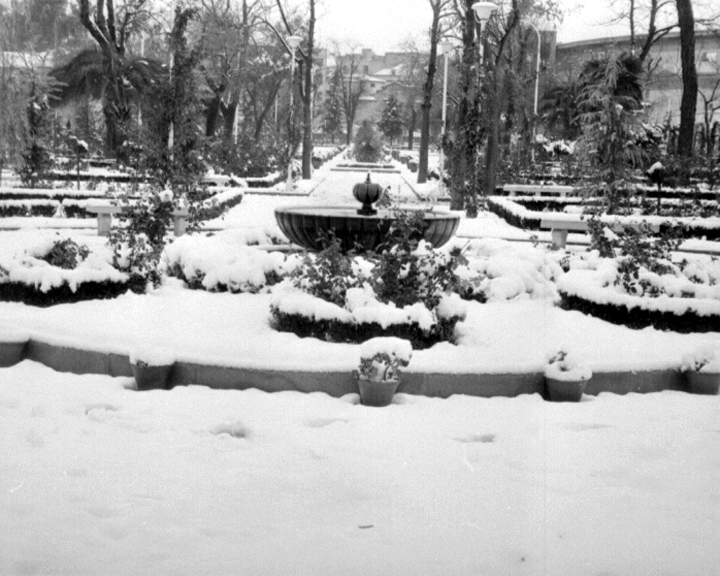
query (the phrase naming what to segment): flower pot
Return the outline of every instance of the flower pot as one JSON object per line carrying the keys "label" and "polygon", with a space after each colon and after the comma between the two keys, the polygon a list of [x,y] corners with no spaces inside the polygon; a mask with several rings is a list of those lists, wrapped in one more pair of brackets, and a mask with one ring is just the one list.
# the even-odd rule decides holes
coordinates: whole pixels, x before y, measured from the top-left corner
{"label": "flower pot", "polygon": [[546,386],[550,400],[556,402],[580,402],[588,380],[562,380],[546,377]]}
{"label": "flower pot", "polygon": [[315,170],[319,169],[322,166],[323,162],[321,159],[317,158],[312,158],[312,165]]}
{"label": "flower pot", "polygon": [[720,386],[720,373],[688,371],[687,373],[688,391],[693,394],[714,395],[718,394]]}
{"label": "flower pot", "polygon": [[24,352],[30,338],[29,334],[11,329],[11,330],[0,334],[0,367],[10,367],[22,361],[24,357]]}
{"label": "flower pot", "polygon": [[400,383],[399,380],[381,381],[380,382],[359,378],[358,381],[358,386],[362,404],[366,406],[383,407],[391,404],[395,393]]}
{"label": "flower pot", "polygon": [[418,163],[417,163],[413,161],[409,161],[407,164],[407,165],[410,170],[410,171],[414,173],[418,171]]}
{"label": "flower pot", "polygon": [[162,389],[166,389],[170,381],[170,376],[173,368],[173,364],[165,365],[151,365],[139,360],[135,363],[131,363],[132,368],[138,390]]}

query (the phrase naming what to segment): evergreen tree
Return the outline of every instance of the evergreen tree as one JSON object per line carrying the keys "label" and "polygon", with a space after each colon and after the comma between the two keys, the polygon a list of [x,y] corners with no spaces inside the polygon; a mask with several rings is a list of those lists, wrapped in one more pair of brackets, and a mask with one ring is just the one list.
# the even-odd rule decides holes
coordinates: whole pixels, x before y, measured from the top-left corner
{"label": "evergreen tree", "polygon": [[391,148],[394,139],[402,136],[403,132],[403,127],[402,106],[393,94],[384,100],[385,104],[378,127],[385,136],[389,138]]}
{"label": "evergreen tree", "polygon": [[331,136],[331,141],[334,145],[335,136],[341,133],[343,118],[343,106],[341,94],[341,85],[342,79],[340,70],[336,68],[332,76],[328,92],[324,102],[323,131]]}
{"label": "evergreen tree", "polygon": [[26,147],[22,154],[23,164],[20,170],[20,178],[25,185],[34,188],[52,166],[52,160],[49,150],[42,140],[47,137],[48,125],[48,110],[47,87],[33,74],[30,85],[30,95],[27,106],[26,113],[27,118]]}

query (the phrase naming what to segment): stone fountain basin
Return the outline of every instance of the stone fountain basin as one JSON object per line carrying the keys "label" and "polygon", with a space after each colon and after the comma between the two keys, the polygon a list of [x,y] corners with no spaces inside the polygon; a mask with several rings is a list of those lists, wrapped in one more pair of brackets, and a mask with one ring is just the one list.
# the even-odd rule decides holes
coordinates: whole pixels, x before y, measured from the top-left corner
{"label": "stone fountain basin", "polygon": [[[275,216],[279,226],[285,235],[294,243],[313,251],[321,251],[323,247],[320,237],[323,232],[334,230],[336,237],[340,239],[343,251],[349,251],[358,244],[366,251],[375,250],[383,240],[393,221],[392,212],[380,209],[376,215],[364,216],[357,214],[357,209],[351,206],[305,206],[280,207],[275,209]],[[460,216],[446,211],[425,212],[424,219],[425,228],[423,238],[434,247],[440,247],[447,243],[459,227]],[[418,208],[405,208],[410,210],[423,211]]]}

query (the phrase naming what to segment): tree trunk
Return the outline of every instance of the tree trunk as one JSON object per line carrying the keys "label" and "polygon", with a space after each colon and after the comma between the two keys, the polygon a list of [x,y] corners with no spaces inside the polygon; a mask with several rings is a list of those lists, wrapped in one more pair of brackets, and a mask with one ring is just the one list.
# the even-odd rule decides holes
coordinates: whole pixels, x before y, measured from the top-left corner
{"label": "tree trunk", "polygon": [[421,123],[421,138],[420,142],[418,176],[417,181],[420,184],[427,182],[430,126],[430,115],[436,66],[438,36],[440,15],[440,10],[442,6],[441,2],[438,0],[434,3],[431,3],[433,10],[433,18],[430,33],[430,51],[426,81],[423,90],[423,102],[421,108],[422,112]]}
{"label": "tree trunk", "polygon": [[309,0],[310,8],[310,15],[308,31],[308,44],[307,53],[305,59],[305,86],[302,97],[303,103],[303,139],[302,162],[302,178],[307,180],[312,178],[312,155],[313,151],[312,130],[312,113],[313,61],[315,19],[315,0]]}
{"label": "tree trunk", "polygon": [[414,145],[414,134],[416,126],[417,118],[417,112],[413,105],[410,111],[410,119],[408,131],[408,144],[407,146],[408,150],[412,150]]}
{"label": "tree trunk", "polygon": [[693,136],[697,103],[698,81],[695,60],[695,49],[694,18],[691,0],[676,0],[680,33],[682,74],[683,88],[680,111],[680,123],[678,139],[678,156],[690,157],[693,153]]}
{"label": "tree trunk", "polygon": [[450,206],[451,210],[461,210],[475,204],[479,176],[477,168],[478,160],[478,149],[481,139],[479,119],[475,111],[477,107],[477,82],[478,48],[476,42],[474,16],[471,7],[473,0],[465,0],[465,18],[462,29],[462,56],[460,80],[460,96],[457,108],[457,119],[454,132],[449,137],[452,148],[447,156],[450,176],[450,186],[449,191],[451,199]]}
{"label": "tree trunk", "polygon": [[213,137],[217,130],[218,121],[220,114],[220,110],[221,96],[216,93],[206,108],[206,137]]}

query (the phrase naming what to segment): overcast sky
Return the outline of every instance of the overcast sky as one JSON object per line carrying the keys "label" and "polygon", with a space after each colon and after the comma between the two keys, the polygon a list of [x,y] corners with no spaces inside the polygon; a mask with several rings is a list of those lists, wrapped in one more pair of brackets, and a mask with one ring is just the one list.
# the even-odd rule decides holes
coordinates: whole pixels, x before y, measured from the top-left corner
{"label": "overcast sky", "polygon": [[[318,30],[324,44],[336,40],[360,47],[369,47],[380,53],[399,48],[406,40],[413,39],[419,44],[426,41],[427,33],[431,20],[431,12],[428,0],[322,0],[324,6],[319,7]],[[606,26],[610,18],[608,7],[610,0],[560,0],[568,12],[558,31],[558,41],[566,42],[628,33],[627,25]]]}

